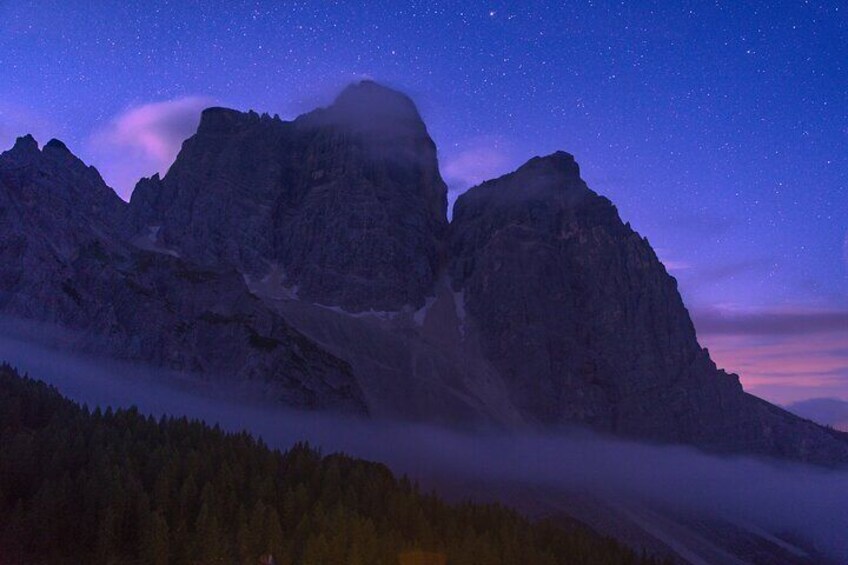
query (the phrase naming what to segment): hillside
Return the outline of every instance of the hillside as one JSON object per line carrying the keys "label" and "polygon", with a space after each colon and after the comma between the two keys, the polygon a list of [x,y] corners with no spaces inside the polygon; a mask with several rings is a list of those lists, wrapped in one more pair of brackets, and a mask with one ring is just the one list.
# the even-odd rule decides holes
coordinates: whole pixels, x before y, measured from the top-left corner
{"label": "hillside", "polygon": [[256,563],[260,556],[271,552],[278,563],[341,564],[447,563],[452,564],[557,564],[652,563],[613,541],[577,526],[564,530],[550,523],[531,523],[507,508],[491,505],[447,504],[434,495],[422,493],[405,478],[396,478],[385,466],[340,455],[324,456],[302,443],[281,454],[246,434],[229,434],[196,421],[147,418],[136,410],[90,410],[63,398],[56,390],[4,366],[0,367],[0,508],[0,547],[5,563]]}

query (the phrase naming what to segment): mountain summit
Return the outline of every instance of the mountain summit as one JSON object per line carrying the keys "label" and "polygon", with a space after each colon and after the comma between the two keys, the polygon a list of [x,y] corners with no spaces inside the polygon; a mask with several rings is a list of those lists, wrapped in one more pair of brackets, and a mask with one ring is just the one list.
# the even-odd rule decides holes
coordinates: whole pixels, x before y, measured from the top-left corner
{"label": "mountain summit", "polygon": [[481,343],[482,352],[504,379],[510,398],[521,413],[548,425],[581,424],[613,434],[695,444],[711,450],[843,459],[848,455],[846,439],[743,392],[737,376],[718,369],[696,339],[695,330],[674,281],[647,242],[620,219],[613,204],[587,187],[571,154],[560,152],[530,160],[514,172],[471,189],[457,199],[449,237],[451,283],[463,299],[469,329]]}
{"label": "mountain summit", "polygon": [[402,94],[367,81],[347,88],[331,106],[313,111],[291,122],[218,108],[204,111],[197,134],[186,142],[166,177],[142,180],[131,197],[132,225],[138,234],[156,228],[164,244],[203,264],[229,263],[256,280],[277,273],[304,299],[349,310],[395,310],[407,304],[421,305],[437,274],[440,243],[446,228],[446,187],[439,173],[435,147],[412,101]]}
{"label": "mountain summit", "polygon": [[198,373],[267,385],[270,395],[288,405],[353,411],[378,417],[482,425],[545,428],[574,424],[625,437],[694,445],[715,452],[771,456],[832,465],[848,463],[848,436],[811,423],[743,392],[737,376],[718,369],[700,344],[676,285],[646,240],[621,220],[613,203],[588,188],[572,155],[564,152],[533,158],[512,173],[471,188],[457,200],[452,223],[446,217],[446,187],[439,172],[435,146],[413,102],[403,94],[367,80],[346,88],[332,104],[289,121],[223,108],[205,109],[197,133],[187,140],[168,174],[140,180],[127,206],[105,186],[96,171],[77,160],[61,142],[50,141],[42,151],[30,136],[0,157],[0,313],[80,331],[107,353]]}
{"label": "mountain summit", "polygon": [[367,80],[347,86],[336,98],[332,105],[327,108],[317,110],[299,118],[299,122],[312,125],[321,124],[335,126],[345,126],[360,133],[370,132],[381,137],[384,142],[406,138],[427,138],[426,128],[414,102],[405,94]]}

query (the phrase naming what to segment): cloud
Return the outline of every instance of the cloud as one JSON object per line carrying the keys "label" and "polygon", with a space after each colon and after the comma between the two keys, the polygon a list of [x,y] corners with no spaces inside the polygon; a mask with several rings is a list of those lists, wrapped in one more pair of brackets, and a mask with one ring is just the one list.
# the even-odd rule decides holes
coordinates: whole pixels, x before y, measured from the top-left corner
{"label": "cloud", "polygon": [[741,335],[790,335],[803,336],[820,333],[843,332],[848,340],[848,310],[787,310],[750,312],[742,311],[731,311],[713,308],[693,312],[699,332],[706,334]]}
{"label": "cloud", "polygon": [[447,183],[456,189],[463,190],[487,180],[498,177],[512,170],[514,163],[514,159],[505,141],[495,137],[479,137],[468,141],[453,150],[445,151],[445,156],[442,171]]}
{"label": "cloud", "polygon": [[667,271],[674,272],[688,270],[692,268],[692,264],[686,261],[678,260],[671,257],[671,251],[666,248],[656,248],[655,252],[665,267]]}
{"label": "cloud", "polygon": [[691,264],[684,261],[680,261],[671,259],[663,259],[662,262],[666,268],[670,272],[687,270],[693,267]]}
{"label": "cloud", "polygon": [[173,162],[184,140],[196,131],[202,109],[216,104],[214,100],[199,96],[189,96],[131,107],[110,121],[107,126],[95,132],[90,139],[90,148],[105,180],[124,198],[128,198],[139,178],[156,173],[164,174]]}
{"label": "cloud", "polygon": [[716,263],[702,264],[676,258],[676,254],[673,250],[666,248],[656,248],[655,252],[668,271],[678,277],[685,286],[688,291],[696,291],[704,287],[750,274],[767,270],[773,266],[774,262],[772,258],[766,257],[747,259],[725,263]]}
{"label": "cloud", "polygon": [[713,262],[701,260],[693,262],[677,259],[679,251],[659,248],[655,251],[670,272],[676,276],[690,301],[698,300],[703,293],[708,293],[717,286],[732,281],[748,280],[754,276],[758,276],[774,268],[775,260],[771,257],[761,257],[725,262]]}
{"label": "cloud", "polygon": [[848,399],[848,311],[838,309],[826,310],[791,309],[750,311],[714,308],[693,311],[693,318],[701,344],[708,348],[717,364],[740,375],[743,384],[748,390],[780,404],[826,395]]}
{"label": "cloud", "polygon": [[[289,119],[294,119],[298,116],[312,111],[318,108],[323,108],[331,105],[341,92],[350,85],[366,80],[379,82],[379,84],[392,88],[396,87],[367,73],[346,72],[339,75],[316,77],[307,84],[300,85],[296,92],[289,93],[284,100],[279,100],[280,110],[280,115]],[[399,89],[410,94],[407,90],[399,88]]]}
{"label": "cloud", "polygon": [[486,136],[480,136],[441,150],[441,172],[449,188],[448,198],[449,214],[458,196],[470,188],[487,180],[493,179],[508,173],[517,168],[519,161],[509,142],[500,137]]}
{"label": "cloud", "polygon": [[766,271],[774,265],[774,259],[770,257],[763,257],[761,258],[747,259],[708,267],[699,269],[696,275],[697,281],[701,284],[711,284],[730,279],[734,279],[752,273]]}

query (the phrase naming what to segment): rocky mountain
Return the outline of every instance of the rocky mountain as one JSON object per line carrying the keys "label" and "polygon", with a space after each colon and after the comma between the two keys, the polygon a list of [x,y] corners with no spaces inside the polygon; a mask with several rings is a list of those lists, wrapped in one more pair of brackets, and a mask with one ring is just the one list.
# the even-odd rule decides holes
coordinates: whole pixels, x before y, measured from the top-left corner
{"label": "rocky mountain", "polygon": [[97,175],[54,141],[41,150],[27,137],[0,158],[1,313],[77,329],[86,336],[79,346],[204,374],[227,375],[238,382],[269,382],[283,403],[351,410],[377,417],[517,428],[547,428],[575,424],[611,434],[663,442],[687,443],[716,452],[758,454],[826,464],[848,463],[848,436],[801,419],[744,392],[737,377],[718,369],[701,346],[676,286],[646,240],[621,221],[613,204],[587,187],[572,156],[562,152],[532,159],[515,172],[472,188],[457,200],[452,221],[447,222],[445,185],[439,173],[435,146],[414,104],[405,95],[368,81],[346,88],[332,104],[288,122],[274,117],[220,108],[204,110],[197,133],[187,140],[167,175],[140,180],[128,206],[116,198]]}
{"label": "rocky mountain", "polygon": [[395,310],[407,304],[420,305],[433,283],[439,260],[439,245],[446,227],[446,187],[439,173],[435,147],[413,103],[406,96],[368,81],[345,88],[332,106],[311,112],[292,122],[220,108],[204,110],[197,133],[186,142],[166,177],[142,180],[132,194],[131,207],[134,236],[156,232],[159,242],[203,264],[229,263],[257,280],[269,275],[284,278],[292,291],[307,301],[342,307],[350,311]]}
{"label": "rocky mountain", "polygon": [[462,294],[471,330],[479,336],[485,356],[496,366],[520,412],[547,424],[577,423],[618,435],[691,443],[713,450],[844,459],[847,440],[743,392],[737,376],[718,369],[697,341],[694,327],[678,291],[675,279],[668,274],[647,241],[622,222],[611,202],[588,188],[572,155],[559,151],[546,157],[531,159],[515,172],[472,188],[457,199],[450,235],[450,272],[455,291]]}
{"label": "rocky mountain", "polygon": [[68,330],[54,335],[66,347],[88,353],[103,353],[203,375],[237,377],[292,405],[314,408],[327,407],[364,412],[366,407],[347,363],[331,355],[301,335],[248,291],[241,275],[232,269],[199,267],[161,250],[142,250],[123,241],[120,233],[128,208],[102,180],[94,168],[83,165],[60,141],[52,140],[40,151],[34,138],[26,136],[0,157],[0,314],[20,333],[26,320],[50,324],[33,326],[28,331],[43,339],[48,335],[47,328]]}

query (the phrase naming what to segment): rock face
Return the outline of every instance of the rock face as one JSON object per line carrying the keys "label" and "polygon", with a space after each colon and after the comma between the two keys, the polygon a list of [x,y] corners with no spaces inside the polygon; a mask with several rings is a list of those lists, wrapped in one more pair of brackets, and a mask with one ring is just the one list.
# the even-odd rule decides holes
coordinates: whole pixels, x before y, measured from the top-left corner
{"label": "rock face", "polygon": [[285,404],[368,413],[376,417],[537,428],[575,424],[626,437],[690,444],[716,452],[758,454],[826,464],[848,464],[848,436],[799,418],[743,392],[737,377],[718,369],[700,345],[675,283],[646,241],[620,220],[614,205],[585,186],[573,157],[561,152],[529,161],[515,172],[471,189],[457,200],[452,223],[446,220],[446,189],[438,170],[435,147],[413,103],[404,95],[369,81],[346,88],[332,105],[290,121],[220,108],[205,110],[197,133],[187,141],[167,176],[140,180],[127,207],[98,176],[54,140],[40,150],[32,138],[22,138],[0,161],[0,314],[68,327],[81,337],[71,346],[210,375],[228,375],[240,382],[262,382]]}
{"label": "rock face", "polygon": [[225,376],[253,383],[293,406],[316,408],[326,407],[361,412],[366,409],[348,364],[324,351],[295,330],[248,291],[240,274],[228,269],[203,269],[167,253],[140,250],[122,241],[119,232],[127,211],[124,203],[104,183],[95,169],[87,167],[56,140],[49,142],[41,152],[32,137],[24,137],[0,158],[0,312],[7,317],[50,323],[70,331],[64,345],[90,353],[107,354],[212,376]]}
{"label": "rock face", "polygon": [[[508,378],[516,404],[545,423],[582,422],[603,429],[633,431],[667,421],[668,403],[645,402],[645,393],[676,396],[675,387],[692,385],[685,381],[704,354],[696,342],[694,330],[671,277],[667,275],[646,241],[621,222],[612,203],[592,192],[581,179],[572,155],[560,153],[531,160],[513,173],[471,189],[457,200],[451,234],[451,276],[456,291],[462,291],[467,309],[483,339],[486,351]],[[728,387],[739,388],[734,379],[718,374],[715,379]]]}
{"label": "rock face", "polygon": [[620,219],[614,205],[585,186],[573,157],[562,152],[531,160],[515,172],[473,188],[457,199],[450,235],[450,272],[455,290],[462,294],[472,331],[479,335],[483,350],[501,374],[520,412],[545,424],[577,423],[619,435],[693,444],[716,451],[735,451],[800,458],[848,460],[848,444],[845,439],[743,392],[737,376],[717,369],[706,350],[698,345],[695,330],[672,277],[668,274],[648,243]]}
{"label": "rock face", "polygon": [[204,110],[197,134],[186,141],[174,165],[163,179],[154,178],[141,181],[131,197],[132,225],[138,234],[156,228],[163,244],[203,264],[228,264],[258,280],[270,273],[283,275],[286,284],[306,300],[351,310],[395,310],[407,305],[420,306],[433,283],[438,265],[439,245],[446,227],[446,188],[438,170],[435,146],[410,98],[369,81],[346,88],[330,107],[313,111],[292,122],[220,108]]}

